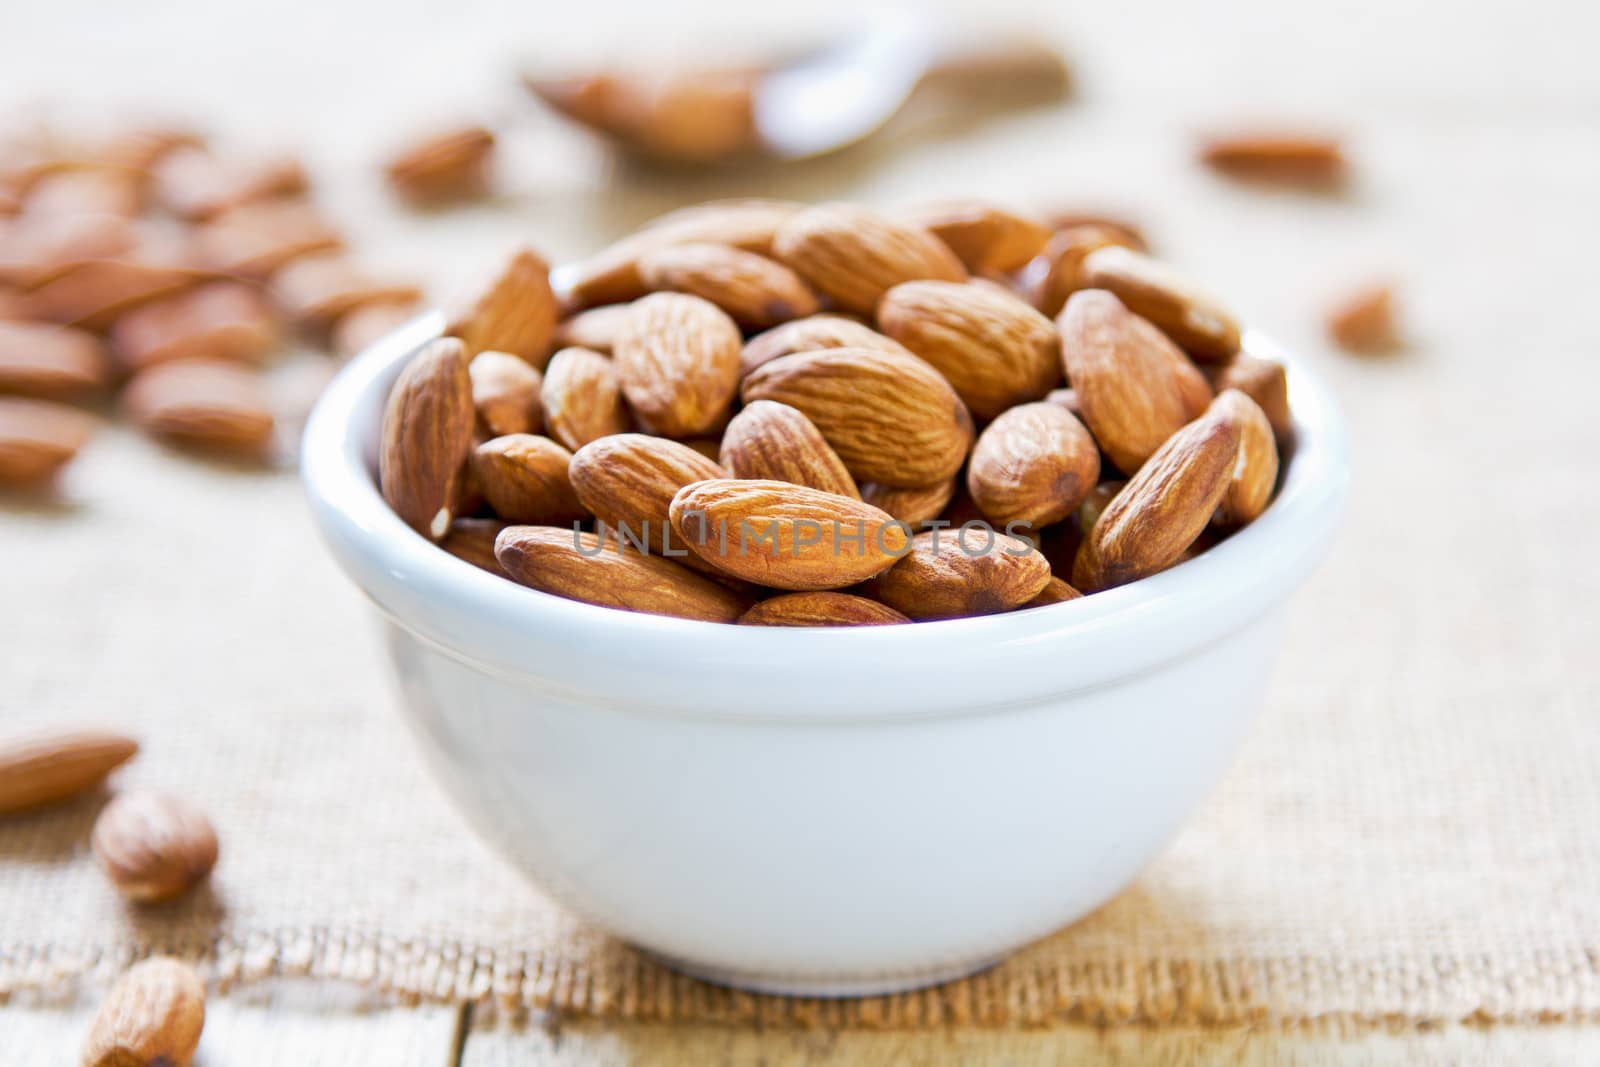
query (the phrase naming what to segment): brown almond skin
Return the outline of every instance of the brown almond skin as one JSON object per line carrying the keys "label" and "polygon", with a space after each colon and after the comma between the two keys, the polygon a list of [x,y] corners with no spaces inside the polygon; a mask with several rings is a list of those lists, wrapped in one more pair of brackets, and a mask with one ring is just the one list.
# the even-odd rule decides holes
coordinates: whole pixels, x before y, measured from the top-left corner
{"label": "brown almond skin", "polygon": [[819,306],[815,296],[792,270],[768,258],[728,246],[703,243],[689,243],[665,246],[640,257],[639,270],[643,281],[653,291],[676,291],[700,297],[723,309],[743,330],[762,330],[791,320],[815,314]]}
{"label": "brown almond skin", "polygon": [[944,529],[917,534],[912,540],[911,549],[895,566],[875,580],[871,589],[880,600],[914,619],[936,619],[991,614],[1012,610],[1028,603],[1044,589],[1051,576],[1048,560],[1025,540],[994,531],[992,542],[985,531]]}
{"label": "brown almond skin", "polygon": [[672,526],[694,552],[719,571],[760,585],[789,590],[839,589],[864,581],[892,566],[909,542],[906,528],[881,510],[854,499],[780,481],[722,479],[691,484],[678,492],[671,505]]}
{"label": "brown almond skin", "polygon": [[1043,222],[981,200],[961,200],[930,205],[912,213],[912,221],[926,229],[950,248],[969,271],[975,274],[1008,273],[1020,269],[1043,250],[1052,233]]}
{"label": "brown almond skin", "polygon": [[911,355],[874,349],[844,348],[797,353],[766,362],[743,381],[743,401],[774,400],[797,408],[813,422],[856,479],[900,487],[922,487],[950,477],[960,469],[972,440],[972,418],[951,385],[928,363]]}
{"label": "brown almond skin", "polygon": [[434,205],[484,196],[488,189],[488,165],[493,155],[496,139],[491,131],[481,126],[468,125],[432,134],[406,147],[385,165],[385,175],[390,187],[405,199],[419,205]]}
{"label": "brown almond skin", "polygon": [[1082,290],[1072,295],[1058,320],[1065,371],[1082,409],[1083,420],[1100,446],[1120,470],[1132,474],[1178,429],[1198,415],[1209,398],[1209,387],[1181,350],[1151,324],[1130,312],[1115,296],[1103,290]]}
{"label": "brown almond skin", "polygon": [[639,258],[649,251],[679,243],[702,242],[721,244],[764,255],[770,253],[776,231],[785,221],[804,208],[801,204],[787,201],[753,198],[719,200],[678,209],[650,222],[638,232],[620,240],[595,255],[572,266],[566,300],[576,309],[633,301],[648,291],[639,272]]}
{"label": "brown almond skin", "polygon": [[1224,174],[1245,180],[1304,185],[1322,188],[1337,186],[1346,176],[1346,161],[1340,141],[1327,135],[1309,132],[1256,130],[1212,135],[1203,142],[1198,153],[1200,161]]}
{"label": "brown almond skin", "polygon": [[649,545],[652,552],[684,563],[693,558],[680,539],[671,536],[670,507],[676,492],[691,483],[728,477],[723,468],[686,445],[663,438],[627,432],[602,438],[578,450],[568,471],[581,503],[626,542]]}
{"label": "brown almond skin", "polygon": [[309,201],[276,200],[240,205],[194,230],[197,254],[206,266],[224,275],[264,281],[279,268],[300,257],[341,248],[343,240],[338,230]]}
{"label": "brown almond skin", "polygon": [[1279,455],[1272,427],[1261,407],[1240,390],[1225,390],[1213,403],[1212,410],[1235,422],[1240,430],[1239,459],[1230,484],[1216,515],[1217,523],[1226,526],[1241,526],[1252,522],[1266,509],[1272,498],[1279,470]]}
{"label": "brown almond skin", "polygon": [[275,423],[261,372],[234,363],[209,360],[186,360],[152,367],[135,375],[123,394],[124,406],[134,421],[148,433],[182,448],[261,458],[272,441]]}
{"label": "brown almond skin", "polygon": [[601,437],[627,432],[632,426],[632,420],[622,396],[621,385],[612,361],[596,352],[580,348],[565,348],[556,353],[546,368],[541,394],[544,423],[549,435],[574,452]]}
{"label": "brown almond skin", "polygon": [[1213,363],[1226,360],[1239,350],[1240,329],[1233,315],[1166,265],[1142,253],[1124,247],[1110,246],[1093,251],[1083,260],[1082,277],[1084,286],[1112,291],[1130,310],[1148,320],[1196,359]]}
{"label": "brown almond skin", "polygon": [[976,417],[989,420],[1014,405],[1042,398],[1061,381],[1060,341],[1053,323],[1016,296],[985,284],[918,281],[897,286],[886,293],[876,313],[881,331],[939,370]]}
{"label": "brown almond skin", "polygon": [[668,559],[609,543],[592,533],[576,533],[567,527],[509,526],[497,538],[496,555],[502,567],[515,581],[546,593],[610,608],[730,624],[742,615],[748,603],[735,592]]}
{"label": "brown almond skin", "polygon": [[809,419],[796,408],[773,401],[759,400],[751,403],[730,421],[721,441],[720,462],[730,477],[742,479],[766,479],[790,482],[860,500],[860,492],[845,465]]}
{"label": "brown almond skin", "polygon": [[1242,352],[1232,360],[1216,369],[1210,379],[1215,390],[1220,393],[1228,389],[1239,389],[1258,404],[1267,417],[1281,446],[1291,442],[1294,436],[1293,420],[1289,402],[1287,379],[1284,367],[1275,361],[1254,357]]}
{"label": "brown almond skin", "polygon": [[151,957],[136,964],[120,977],[99,1007],[90,1028],[81,1058],[82,1067],[189,1067],[199,1043],[205,1020],[205,987],[191,966],[169,957]]}
{"label": "brown almond skin", "polygon": [[1071,584],[1086,594],[1122,585],[1153,575],[1177,563],[1205,529],[1230,488],[1238,457],[1241,432],[1236,420],[1215,409],[1176,432],[1112,499],[1086,536],[1074,563]]}
{"label": "brown almond skin", "polygon": [[218,840],[214,829],[203,812],[180,797],[144,790],[119,793],[98,815],[91,836],[91,846],[102,870],[124,898],[137,903],[154,903],[172,900],[188,892],[209,874],[218,858]]}
{"label": "brown almond skin", "polygon": [[475,518],[458,518],[453,521],[449,533],[440,543],[440,547],[453,556],[499,577],[508,577],[493,553],[497,536],[508,524],[497,519]]}
{"label": "brown almond skin", "polygon": [[1023,607],[1028,608],[1042,607],[1081,598],[1083,594],[1059,577],[1052,575],[1042,591]]}
{"label": "brown almond skin", "polygon": [[883,625],[908,623],[912,620],[891,607],[858,595],[829,591],[811,591],[785,594],[770,598],[751,607],[738,621],[740,625],[791,627],[829,627]]}
{"label": "brown almond skin", "polygon": [[47,485],[67,463],[71,461],[92,436],[98,424],[96,419],[82,411],[53,402],[0,396],[0,488],[36,488]]}
{"label": "brown almond skin", "polygon": [[956,282],[965,280],[967,272],[953,252],[924,228],[895,221],[854,204],[828,203],[812,206],[788,219],[773,238],[773,253],[818,292],[842,310],[870,316],[888,289],[907,281],[930,279]]}
{"label": "brown almond skin", "polygon": [[541,432],[543,425],[543,410],[541,398],[543,375],[528,363],[507,353],[486,350],[473,357],[468,368],[474,404],[480,430],[489,436]]}
{"label": "brown almond skin", "polygon": [[112,332],[112,344],[122,365],[133,370],[182,359],[202,358],[257,363],[277,344],[278,332],[270,307],[255,288],[237,283],[223,282],[205,285],[191,291],[141,307],[119,318]]}
{"label": "brown almond skin", "polygon": [[140,745],[132,738],[106,731],[73,731],[0,741],[0,816],[63,802],[95,788],[117,767],[137,754]]}
{"label": "brown almond skin", "polygon": [[355,309],[341,316],[334,324],[331,334],[331,342],[335,355],[347,359],[359,354],[376,342],[417,317],[416,307],[403,304],[375,304]]}
{"label": "brown almond skin", "polygon": [[926,486],[904,488],[887,486],[877,483],[865,483],[860,487],[862,499],[913,527],[942,516],[956,494],[957,479],[952,477]]}
{"label": "brown almond skin", "polygon": [[978,437],[968,466],[967,487],[979,509],[994,526],[1005,529],[1014,523],[1040,528],[1066,519],[1096,485],[1100,472],[1100,452],[1089,432],[1066,408],[1045,401],[1016,406],[996,418]]}
{"label": "brown almond skin", "polygon": [[659,433],[671,437],[691,437],[706,433],[725,419],[738,387],[741,334],[731,318],[709,301],[687,294],[661,292],[636,300],[616,339],[613,357],[624,396],[635,413]]}
{"label": "brown almond skin", "polygon": [[1119,246],[1140,249],[1143,245],[1134,243],[1125,231],[1101,224],[1086,224],[1060,230],[1051,237],[1036,265],[1029,268],[1024,285],[1034,306],[1042,313],[1053,318],[1058,315],[1072,293],[1086,287],[1083,278],[1083,261],[1092,252],[1104,247]]}
{"label": "brown almond skin", "polygon": [[531,249],[521,248],[511,255],[496,277],[473,299],[465,311],[455,316],[446,332],[461,339],[470,355],[489,350],[511,353],[543,371],[551,353],[551,343],[559,312],[558,304],[550,286],[548,263]]}
{"label": "brown almond skin", "polygon": [[582,347],[609,356],[613,351],[615,339],[627,315],[629,304],[614,304],[584,310],[561,321],[555,329],[554,342],[557,348]]}
{"label": "brown almond skin", "polygon": [[274,272],[270,284],[273,299],[289,318],[304,329],[325,334],[342,317],[361,307],[385,304],[415,305],[422,297],[421,289],[412,283],[373,276],[363,268],[337,254],[332,253],[298,258]]}
{"label": "brown almond skin", "polygon": [[110,380],[109,368],[100,340],[85,331],[36,323],[0,321],[0,394],[11,394],[50,400],[70,400],[88,397],[104,389]]}
{"label": "brown almond skin", "polygon": [[817,314],[793,321],[766,331],[746,342],[740,357],[741,379],[761,365],[773,359],[798,352],[832,348],[874,348],[898,352],[906,352],[903,346],[855,319],[835,314]]}
{"label": "brown almond skin", "polygon": [[471,455],[471,467],[478,486],[497,515],[508,523],[561,525],[583,518],[585,512],[570,482],[569,467],[573,454],[549,438],[528,434],[511,434],[486,441],[476,447]]}
{"label": "brown almond skin", "polygon": [[440,338],[428,344],[407,364],[390,392],[381,429],[380,484],[384,497],[407,524],[431,540],[440,540],[448,531],[461,471],[472,448],[475,417],[465,345],[457,338]]}
{"label": "brown almond skin", "polygon": [[1401,343],[1393,288],[1384,284],[1373,284],[1356,291],[1339,300],[1328,312],[1326,323],[1328,335],[1340,347],[1355,354],[1378,355],[1392,352],[1400,347]]}

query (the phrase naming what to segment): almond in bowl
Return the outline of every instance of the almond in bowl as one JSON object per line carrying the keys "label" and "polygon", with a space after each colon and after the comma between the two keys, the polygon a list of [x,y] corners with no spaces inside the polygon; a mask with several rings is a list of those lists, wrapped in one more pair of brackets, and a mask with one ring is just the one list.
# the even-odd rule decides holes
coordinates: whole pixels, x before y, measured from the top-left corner
{"label": "almond in bowl", "polygon": [[[1094,255],[1053,320],[998,277],[968,278],[964,262],[995,262],[965,227],[959,256],[930,231],[889,212],[747,201],[680,212],[542,283],[493,281],[473,314],[416,319],[354,359],[327,390],[306,431],[302,476],[333,554],[384,616],[404,704],[452,797],[535,882],[601,927],[689,973],[742,988],[814,996],[910,989],[974,971],[1096,908],[1136,877],[1222,774],[1261,701],[1288,599],[1328,547],[1342,506],[1349,464],[1341,421],[1326,390],[1304,368],[1165,265]],[[657,270],[671,243],[721,243],[786,268],[812,291],[818,312],[772,325],[750,316],[753,268],[735,256],[735,310],[720,305],[710,271]],[[538,423],[492,437],[483,414],[514,392],[532,419],[531,375],[473,373],[490,337],[513,338],[493,347],[542,372]]]}

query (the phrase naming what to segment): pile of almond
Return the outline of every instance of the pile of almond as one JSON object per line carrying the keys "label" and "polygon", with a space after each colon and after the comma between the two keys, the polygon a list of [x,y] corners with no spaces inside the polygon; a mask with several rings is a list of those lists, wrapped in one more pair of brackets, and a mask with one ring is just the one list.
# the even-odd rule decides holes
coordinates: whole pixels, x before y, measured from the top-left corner
{"label": "pile of almond", "polygon": [[343,351],[358,349],[411,314],[422,293],[414,284],[371,275],[346,256],[343,234],[311,202],[308,173],[293,157],[247,158],[221,152],[190,130],[137,125],[95,136],[38,125],[0,136],[0,487],[46,488],[99,425],[92,412],[120,393],[122,412],[149,434],[185,448],[251,459],[270,458],[280,417],[301,414],[267,373],[292,336]]}
{"label": "pile of almond", "polygon": [[706,620],[764,625],[854,625],[979,615],[1051,604],[1138,580],[1179,563],[1259,516],[1271,501],[1291,426],[1283,367],[1241,352],[1239,325],[1226,308],[1143,251],[1137,234],[1109,222],[1074,220],[1059,229],[986,203],[945,204],[900,218],[853,205],[743,200],[680,209],[554,277],[535,253],[523,251],[406,366],[390,393],[382,430],[380,482],[387,501],[416,530],[458,557],[547,593],[621,609]]}

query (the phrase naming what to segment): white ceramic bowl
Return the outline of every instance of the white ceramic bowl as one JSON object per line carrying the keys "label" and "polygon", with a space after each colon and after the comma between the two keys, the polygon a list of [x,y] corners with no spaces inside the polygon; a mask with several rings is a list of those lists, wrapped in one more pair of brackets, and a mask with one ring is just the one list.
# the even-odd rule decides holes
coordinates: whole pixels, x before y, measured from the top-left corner
{"label": "white ceramic bowl", "polygon": [[1343,425],[1324,386],[1288,359],[1299,443],[1278,498],[1258,521],[1200,557],[1139,583],[1065,604],[1000,616],[862,629],[743,628],[615,611],[545,595],[482,572],[429,544],[392,514],[375,487],[376,447],[385,393],[409,354],[441,329],[436,315],[402,328],[351,363],[325,393],[305,433],[303,475],[320,527],[342,566],[380,610],[408,716],[437,775],[478,830],[549,893],[593,922],[689,973],[752,990],[821,995],[867,994],[920,986],[974,971],[1089,912],[1130,883],[1220,778],[1257,709],[1281,636],[1284,603],[1325,552],[1346,492],[1348,461]]}

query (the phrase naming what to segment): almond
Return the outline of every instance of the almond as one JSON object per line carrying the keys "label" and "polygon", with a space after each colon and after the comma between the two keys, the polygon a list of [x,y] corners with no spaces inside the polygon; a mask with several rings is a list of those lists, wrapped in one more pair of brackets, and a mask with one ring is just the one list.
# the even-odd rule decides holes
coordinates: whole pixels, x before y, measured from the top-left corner
{"label": "almond", "polygon": [[279,336],[270,310],[256,289],[235,283],[218,282],[135,309],[119,318],[112,332],[112,343],[122,364],[134,371],[165,362],[195,358],[245,362],[257,362],[271,350]]}
{"label": "almond", "polygon": [[123,217],[100,215],[43,216],[23,215],[8,222],[0,249],[0,283],[29,288],[40,285],[73,267],[87,261],[111,258],[132,254],[140,241],[140,235],[133,222]]}
{"label": "almond", "polygon": [[993,421],[977,439],[968,468],[967,487],[980,511],[997,526],[1009,529],[1014,524],[1043,527],[1063,520],[1072,513],[1095,486],[1100,472],[1100,451],[1084,426],[1066,408],[1043,401],[1010,408]]}
{"label": "almond", "polygon": [[921,487],[893,487],[871,482],[863,484],[860,489],[862,499],[914,528],[943,514],[957,491],[957,478],[953,477]]}
{"label": "almond", "polygon": [[235,207],[197,228],[194,237],[197,253],[206,266],[221,273],[263,281],[280,268],[297,258],[340,248],[343,242],[339,231],[309,202],[296,199],[277,199]]}
{"label": "almond", "polygon": [[561,525],[583,518],[584,511],[572,486],[568,470],[573,455],[551,439],[526,433],[518,433],[494,438],[477,446],[472,453],[471,467],[477,483],[487,501],[499,517],[511,523]]}
{"label": "almond", "polygon": [[36,487],[46,483],[75,456],[92,435],[97,424],[94,418],[78,410],[51,402],[7,397],[0,397],[0,487]]}
{"label": "almond", "polygon": [[629,304],[615,304],[597,307],[582,311],[560,322],[554,334],[554,343],[558,348],[579,347],[608,355],[613,351],[615,339],[628,313]]}
{"label": "almond", "polygon": [[857,595],[828,591],[812,591],[785,594],[769,598],[751,607],[738,621],[740,625],[792,627],[821,627],[879,625],[909,623],[909,618],[884,604]]}
{"label": "almond", "polygon": [[133,217],[139,213],[139,191],[137,182],[133,175],[115,170],[69,170],[45,176],[30,186],[22,205],[26,212],[32,214],[101,214]]}
{"label": "almond", "polygon": [[885,295],[878,309],[878,322],[884,333],[936,368],[950,383],[975,417],[988,419],[1019,403],[1042,398],[1061,380],[1060,341],[1051,321],[1019,299],[996,288],[979,284],[920,281],[896,286]]}
{"label": "almond", "polygon": [[904,347],[855,319],[835,314],[818,314],[796,320],[770,329],[748,340],[741,353],[740,365],[741,379],[757,367],[773,359],[798,352],[832,348],[874,348],[905,353]]}
{"label": "almond", "polygon": [[774,400],[797,408],[815,424],[855,478],[900,487],[926,486],[952,476],[960,468],[972,439],[972,422],[964,404],[943,376],[920,358],[889,351],[855,348],[841,348],[798,353],[764,363],[743,381],[744,401]]}
{"label": "almond", "polygon": [[331,339],[334,352],[341,357],[350,358],[358,355],[376,342],[417,317],[417,310],[413,305],[399,304],[376,304],[357,308],[341,316],[334,325]]}
{"label": "almond", "polygon": [[179,446],[208,451],[263,456],[273,439],[275,420],[269,405],[264,379],[259,372],[233,363],[210,360],[187,360],[179,362],[160,364],[137,374],[123,394],[124,406],[134,421],[147,433]]}
{"label": "almond", "polygon": [[1097,210],[1056,210],[1047,216],[1047,224],[1056,232],[1084,226],[1100,227],[1115,233],[1119,239],[1117,243],[1141,252],[1148,251],[1150,246],[1143,227],[1125,216],[1111,214]]}
{"label": "almond", "polygon": [[541,397],[544,376],[525,361],[506,353],[485,350],[473,357],[468,367],[474,404],[480,429],[488,436],[538,433],[544,424]]}
{"label": "almond", "polygon": [[154,197],[172,213],[189,220],[205,220],[244,204],[304,193],[309,183],[305,170],[298,160],[284,156],[242,161],[225,161],[202,148],[188,147],[166,153],[154,167],[152,174]]}
{"label": "almond", "polygon": [[1130,310],[1151,322],[1196,359],[1214,362],[1228,359],[1239,350],[1240,330],[1236,320],[1210,296],[1205,294],[1167,266],[1143,254],[1124,247],[1110,246],[1091,251],[1082,264],[1083,285],[1112,291]]}
{"label": "almond", "polygon": [[508,577],[495,556],[495,544],[498,534],[509,524],[495,519],[474,518],[458,519],[453,520],[449,533],[440,543],[441,548],[460,559],[499,577]]}
{"label": "almond", "polygon": [[1349,294],[1334,305],[1327,315],[1327,330],[1331,339],[1342,348],[1358,354],[1381,354],[1395,351],[1401,344],[1395,304],[1394,290],[1386,284],[1373,284]]}
{"label": "almond", "polygon": [[938,619],[1006,612],[1028,603],[1044,589],[1051,576],[1048,562],[1029,541],[981,527],[966,526],[955,530],[935,530],[918,534],[912,539],[910,552],[871,585],[876,597],[914,619]]}
{"label": "almond", "polygon": [[1279,456],[1271,424],[1259,405],[1239,390],[1226,390],[1217,397],[1211,409],[1237,424],[1240,432],[1238,458],[1229,487],[1215,516],[1221,525],[1240,526],[1253,521],[1264,511],[1272,499],[1279,469]]}
{"label": "almond", "polygon": [[1218,393],[1228,389],[1239,389],[1258,404],[1267,417],[1280,444],[1286,444],[1293,439],[1293,421],[1289,404],[1286,372],[1282,364],[1240,353],[1232,360],[1214,370],[1209,379]]}
{"label": "almond", "polygon": [[142,251],[123,258],[88,260],[72,264],[22,295],[21,311],[27,318],[64,324],[98,332],[109,329],[120,316],[144,304],[181,292],[204,279],[205,275],[167,257],[165,253],[153,251],[147,259]]}
{"label": "almond", "polygon": [[556,353],[546,369],[541,395],[545,424],[549,434],[573,452],[604,436],[628,432],[633,421],[622,398],[621,387],[613,361],[595,352],[580,348],[566,348]]}
{"label": "almond", "polygon": [[117,767],[133,757],[140,750],[137,742],[123,735],[102,731],[64,732],[0,742],[0,815],[30,810],[68,800],[96,787]]}
{"label": "almond", "polygon": [[381,430],[380,481],[384,497],[408,526],[436,541],[448,532],[452,515],[449,505],[457,490],[461,471],[471,449],[475,416],[464,344],[456,338],[441,338],[424,347],[407,365],[390,391]]}
{"label": "almond", "polygon": [[422,297],[421,289],[414,284],[374,277],[358,266],[336,254],[323,254],[298,258],[274,272],[270,285],[272,297],[288,316],[301,327],[315,331],[327,331],[340,318],[359,308],[377,304],[413,305]]}
{"label": "almond", "polygon": [[1142,246],[1132,242],[1124,232],[1104,225],[1088,224],[1062,229],[1052,236],[1038,260],[1027,269],[1022,282],[1031,303],[1043,314],[1053,317],[1058,315],[1070,295],[1086,286],[1083,279],[1083,262],[1090,253],[1104,247],[1119,246],[1138,249]]}
{"label": "almond", "polygon": [[870,316],[888,289],[907,281],[931,279],[955,282],[966,279],[966,271],[948,247],[923,228],[893,221],[869,210],[848,204],[832,203],[810,207],[787,220],[774,237],[773,252],[815,290],[843,310]]}
{"label": "almond", "polygon": [[557,527],[509,526],[497,538],[496,557],[513,580],[546,593],[611,608],[714,622],[733,622],[745,611],[746,601],[733,591],[670,560],[643,553],[592,534]]}
{"label": "almond", "polygon": [[818,312],[817,298],[790,268],[756,254],[722,245],[702,243],[673,244],[647,253],[639,259],[639,272],[648,289],[680,292],[704,298],[724,310],[742,329],[759,330]]}
{"label": "almond", "polygon": [[709,242],[763,254],[770,252],[777,228],[803,206],[787,201],[756,199],[719,200],[679,209],[652,221],[637,233],[618,242],[594,256],[563,270],[567,280],[565,296],[575,307],[582,308],[633,301],[648,291],[639,272],[639,258],[647,252],[678,243]]}
{"label": "almond", "polygon": [[617,338],[614,359],[624,395],[633,411],[657,432],[673,438],[700,435],[719,423],[727,414],[738,386],[739,356],[742,340],[737,326],[723,311],[702,298],[678,293],[653,293],[635,302]]}
{"label": "almond", "polygon": [[480,291],[463,312],[454,317],[446,332],[461,338],[469,354],[490,350],[510,353],[543,370],[550,357],[552,339],[558,314],[558,304],[550,286],[548,263],[530,249],[522,248],[513,253],[492,281]]}
{"label": "almond", "polygon": [[174,958],[154,957],[138,962],[120,977],[100,1006],[91,1025],[81,1060],[83,1067],[128,1067],[132,1065],[187,1067],[191,1063],[203,1029],[205,1013],[205,988],[192,968]]}
{"label": "almond", "polygon": [[675,532],[705,561],[722,572],[765,586],[793,590],[838,589],[865,580],[890,567],[907,546],[907,529],[887,514],[856,499],[779,481],[720,479],[691,484],[678,492],[671,504],[671,520]]}
{"label": "almond", "polygon": [[1020,269],[1043,250],[1052,233],[1041,221],[1019,215],[1004,208],[981,200],[961,200],[930,205],[912,214],[912,221],[938,238],[953,251],[971,273],[1008,273]]}
{"label": "almond", "polygon": [[1210,390],[1199,372],[1162,332],[1127,309],[1115,296],[1103,290],[1085,290],[1072,294],[1058,321],[1065,370],[1083,411],[1083,419],[1106,454],[1123,472],[1133,473],[1178,429],[1201,412]]}
{"label": "almond", "polygon": [[1201,144],[1199,159],[1214,169],[1236,178],[1326,187],[1336,185],[1346,176],[1346,160],[1339,139],[1312,132],[1257,130],[1234,132],[1211,136]]}
{"label": "almond", "polygon": [[1237,466],[1241,432],[1236,420],[1214,409],[1175,433],[1135,474],[1109,504],[1086,535],[1073,567],[1071,585],[1088,593],[1126,584],[1157,573],[1180,561],[1205,528],[1229,490]]}
{"label": "almond", "polygon": [[794,407],[773,401],[759,400],[751,403],[732,419],[723,435],[720,456],[721,465],[732,478],[786,481],[827,492],[860,499],[860,494],[853,479],[842,461],[810,420]]}
{"label": "almond", "polygon": [[1023,607],[1032,608],[1048,606],[1052,604],[1061,603],[1081,598],[1083,594],[1059,577],[1052,576],[1041,592]]}
{"label": "almond", "polygon": [[39,398],[67,400],[88,396],[104,388],[109,380],[107,361],[98,338],[84,331],[35,323],[0,321],[0,393],[17,394]]}
{"label": "almond", "polygon": [[431,134],[402,150],[385,165],[385,175],[391,188],[402,197],[416,204],[431,205],[483,196],[488,190],[488,168],[496,143],[495,135],[483,126],[469,125]]}
{"label": "almond", "polygon": [[580,502],[624,542],[666,557],[691,558],[679,540],[671,536],[670,509],[675,493],[690,483],[727,477],[722,467],[687,446],[671,440],[641,434],[625,433],[601,438],[577,450],[570,468],[570,476]]}
{"label": "almond", "polygon": [[179,797],[148,791],[120,792],[98,815],[91,836],[92,849],[102,869],[122,896],[139,904],[169,901],[189,891],[209,874],[218,857],[218,840],[211,824],[202,811]]}

